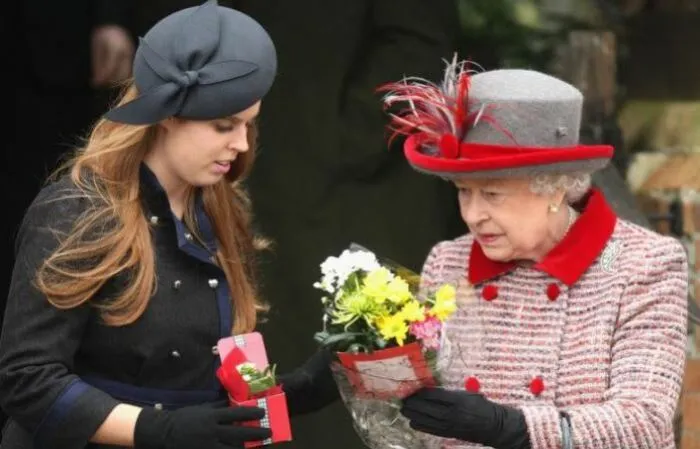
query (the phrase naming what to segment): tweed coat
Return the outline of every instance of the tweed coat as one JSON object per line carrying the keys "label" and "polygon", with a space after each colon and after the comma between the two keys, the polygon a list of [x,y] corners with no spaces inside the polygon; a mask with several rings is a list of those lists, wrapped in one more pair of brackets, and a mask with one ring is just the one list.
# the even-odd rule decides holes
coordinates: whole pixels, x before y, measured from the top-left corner
{"label": "tweed coat", "polygon": [[[448,323],[441,355],[445,388],[478,391],[495,402],[517,407],[524,413],[533,449],[558,449],[562,447],[561,415],[569,414],[574,449],[670,449],[674,447],[672,420],[681,389],[687,339],[687,259],[683,247],[675,240],[617,218],[600,192],[593,190],[584,201],[582,213],[565,237],[540,263],[529,265],[489,261],[471,235],[435,244],[426,260],[422,274],[423,287],[430,289],[443,282],[458,282],[458,309]],[[466,442],[427,436],[430,446],[473,448]]]}

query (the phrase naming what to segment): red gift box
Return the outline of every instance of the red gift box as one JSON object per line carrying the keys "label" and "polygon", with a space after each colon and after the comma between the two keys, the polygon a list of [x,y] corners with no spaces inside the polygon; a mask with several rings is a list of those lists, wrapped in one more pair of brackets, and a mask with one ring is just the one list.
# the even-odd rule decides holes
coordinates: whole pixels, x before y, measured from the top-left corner
{"label": "red gift box", "polygon": [[437,382],[419,344],[414,342],[403,346],[377,350],[370,353],[357,353],[339,352],[338,357],[343,370],[356,395],[362,398],[391,399],[403,399],[423,387],[429,387],[436,386]]}
{"label": "red gift box", "polygon": [[257,370],[263,371],[269,365],[262,337],[259,333],[255,332],[221,339],[216,346],[223,365],[217,370],[217,375],[229,393],[230,402],[232,406],[250,406],[259,407],[265,410],[265,415],[261,420],[242,423],[242,425],[254,427],[269,427],[272,432],[272,437],[263,441],[245,442],[245,448],[252,448],[292,440],[291,429],[285,393],[279,385],[257,394],[251,394],[247,384],[238,372],[236,367],[242,363],[248,362],[254,364]]}

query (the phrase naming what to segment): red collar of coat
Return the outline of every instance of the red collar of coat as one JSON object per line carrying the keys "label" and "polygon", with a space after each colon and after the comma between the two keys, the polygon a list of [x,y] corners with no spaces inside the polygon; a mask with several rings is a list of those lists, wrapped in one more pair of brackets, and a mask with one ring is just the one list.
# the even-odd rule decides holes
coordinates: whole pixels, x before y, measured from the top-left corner
{"label": "red collar of coat", "polygon": [[[592,189],[587,198],[583,201],[585,205],[580,216],[563,239],[538,263],[532,267],[546,273],[569,286],[573,285],[593,263],[602,252],[612,234],[616,224],[617,216],[605,199],[602,193],[596,189]],[[510,271],[517,266],[517,262],[501,262],[493,261],[487,258],[478,242],[474,241],[470,254],[468,277],[471,284],[478,284]]]}

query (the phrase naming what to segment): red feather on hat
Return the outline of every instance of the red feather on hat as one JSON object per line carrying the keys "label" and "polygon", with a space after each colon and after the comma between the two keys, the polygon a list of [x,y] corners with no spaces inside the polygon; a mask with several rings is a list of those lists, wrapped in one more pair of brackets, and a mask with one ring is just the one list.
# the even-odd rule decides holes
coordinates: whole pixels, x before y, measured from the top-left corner
{"label": "red feather on hat", "polygon": [[441,86],[420,77],[407,77],[399,82],[388,83],[379,87],[378,92],[385,92],[383,99],[385,111],[389,111],[399,102],[407,105],[398,111],[388,113],[391,119],[389,127],[393,131],[389,140],[390,144],[399,135],[421,134],[424,147],[437,147],[444,157],[455,158],[460,155],[459,146],[465,139],[469,131],[481,121],[487,122],[512,138],[511,133],[499,126],[489,113],[495,105],[483,105],[480,109],[469,111],[473,108],[469,96],[471,76],[478,71],[469,68],[469,61],[458,61],[456,54],[452,61],[447,63]]}

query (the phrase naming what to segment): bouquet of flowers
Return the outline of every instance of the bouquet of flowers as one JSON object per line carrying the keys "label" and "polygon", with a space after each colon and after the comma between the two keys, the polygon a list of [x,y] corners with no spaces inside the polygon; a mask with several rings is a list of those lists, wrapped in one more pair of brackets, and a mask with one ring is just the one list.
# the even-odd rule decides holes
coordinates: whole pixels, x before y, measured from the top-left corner
{"label": "bouquet of flowers", "polygon": [[378,259],[373,253],[358,245],[353,245],[338,257],[330,257],[321,264],[322,278],[314,286],[325,293],[321,300],[324,308],[323,329],[314,336],[319,343],[335,352],[338,362],[334,363],[333,372],[342,397],[353,418],[356,431],[367,446],[373,449],[408,449],[421,446],[420,440],[399,412],[399,401],[421,388],[439,384],[438,352],[442,342],[444,322],[456,310],[455,287],[449,284],[442,285],[433,292],[419,292],[420,276],[391,261]]}

